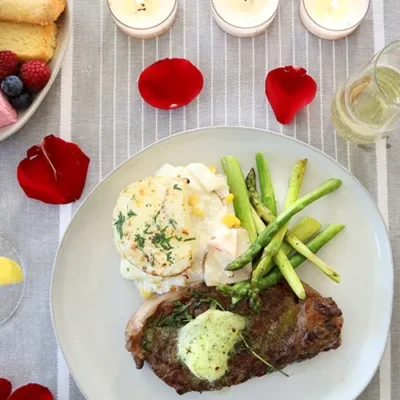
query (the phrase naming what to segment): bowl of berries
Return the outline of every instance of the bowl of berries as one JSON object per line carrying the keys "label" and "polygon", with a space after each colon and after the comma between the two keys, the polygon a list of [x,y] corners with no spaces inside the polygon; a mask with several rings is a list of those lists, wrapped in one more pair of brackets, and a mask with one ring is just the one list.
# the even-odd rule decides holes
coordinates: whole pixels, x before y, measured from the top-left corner
{"label": "bowl of berries", "polygon": [[[6,139],[21,129],[37,109],[50,89],[61,68],[62,62],[70,37],[72,26],[71,16],[67,6],[67,2],[64,0],[63,7],[59,8],[52,13],[52,17],[47,21],[30,21],[21,22],[22,17],[16,22],[10,20],[14,16],[6,15],[0,10],[0,142]],[[19,39],[14,41],[15,35]],[[59,4],[59,0],[53,4]],[[31,13],[27,13],[27,19]]]}

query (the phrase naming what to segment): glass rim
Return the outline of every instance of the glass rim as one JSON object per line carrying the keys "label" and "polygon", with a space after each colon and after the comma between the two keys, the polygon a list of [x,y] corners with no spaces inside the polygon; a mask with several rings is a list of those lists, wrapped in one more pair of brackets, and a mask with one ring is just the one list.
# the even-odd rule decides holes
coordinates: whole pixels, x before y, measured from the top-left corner
{"label": "glass rim", "polygon": [[140,31],[145,31],[147,30],[156,28],[160,26],[172,16],[174,12],[177,8],[178,0],[174,0],[174,4],[171,11],[165,19],[164,19],[159,23],[145,28],[141,28],[130,25],[128,25],[123,22],[115,15],[110,6],[110,0],[107,0],[107,3],[109,11],[115,20],[122,25],[127,28],[128,28]]}
{"label": "glass rim", "polygon": [[327,27],[322,25],[316,21],[315,20],[310,14],[305,3],[307,1],[305,0],[301,0],[302,4],[307,15],[317,26],[323,29],[333,32],[338,32],[338,33],[353,29],[360,25],[367,15],[371,7],[371,0],[368,0],[368,6],[365,13],[359,21],[353,25],[349,27],[340,29],[328,28]]}
{"label": "glass rim", "polygon": [[377,73],[378,65],[379,61],[386,51],[390,50],[391,48],[396,46],[400,46],[400,40],[396,40],[386,46],[379,52],[378,52],[374,58],[373,65],[373,73],[372,75],[374,84],[375,84],[379,91],[382,96],[383,97],[389,102],[393,105],[400,108],[400,100],[395,101],[395,100],[390,99],[382,88],[377,78]]}
{"label": "glass rim", "polygon": [[10,312],[9,315],[2,320],[0,320],[0,327],[6,323],[15,313],[18,309],[21,303],[24,296],[25,291],[26,273],[22,260],[19,254],[16,249],[12,246],[10,242],[4,238],[0,236],[0,242],[1,242],[10,249],[14,253],[16,257],[15,261],[20,265],[23,272],[23,281],[21,282],[22,286],[22,289],[19,298],[14,307]]}
{"label": "glass rim", "polygon": [[214,2],[214,0],[211,0],[212,6],[214,11],[220,19],[226,23],[228,25],[235,28],[243,30],[249,30],[258,28],[262,27],[266,24],[273,20],[277,14],[279,8],[280,2],[280,0],[277,1],[277,5],[276,8],[272,14],[270,18],[267,19],[267,20],[260,24],[249,27],[241,27],[233,24],[229,22],[224,18],[221,15],[216,8]]}

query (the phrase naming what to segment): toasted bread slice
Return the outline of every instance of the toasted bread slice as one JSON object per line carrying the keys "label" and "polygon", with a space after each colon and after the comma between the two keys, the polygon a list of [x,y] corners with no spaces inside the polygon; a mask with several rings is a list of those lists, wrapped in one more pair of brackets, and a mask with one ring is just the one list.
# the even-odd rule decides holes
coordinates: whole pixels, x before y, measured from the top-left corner
{"label": "toasted bread slice", "polygon": [[9,50],[14,52],[21,61],[27,61],[33,59],[39,59],[47,62],[53,57],[57,42],[57,25],[53,23],[44,26],[31,24],[20,23],[0,21],[0,50]]}
{"label": "toasted bread slice", "polygon": [[66,0],[0,0],[0,20],[46,25],[55,21],[65,9],[66,5]]}

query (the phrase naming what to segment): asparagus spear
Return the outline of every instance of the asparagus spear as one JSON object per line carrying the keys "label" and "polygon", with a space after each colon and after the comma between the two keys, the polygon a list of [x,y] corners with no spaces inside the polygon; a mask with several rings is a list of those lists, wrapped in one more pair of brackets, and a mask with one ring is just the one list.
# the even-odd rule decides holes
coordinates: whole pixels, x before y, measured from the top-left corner
{"label": "asparagus spear", "polygon": [[[312,218],[308,217],[303,217],[292,229],[290,232],[296,239],[298,241],[304,242],[309,239],[321,229],[322,225],[316,220]],[[253,208],[252,210],[253,214],[253,218],[255,222],[257,233],[260,234],[266,229],[266,226],[257,213]],[[285,240],[282,244],[281,248],[286,255],[288,255],[294,250],[292,246]]]}
{"label": "asparagus spear", "polygon": [[[280,248],[287,230],[289,224],[289,220],[279,230],[268,245],[263,252],[262,258],[254,272],[251,278],[254,286],[260,278],[268,273],[272,268],[272,259],[278,252]],[[284,211],[296,201],[302,184],[307,164],[307,160],[299,160],[294,166],[289,184],[289,188],[284,208]],[[286,256],[283,251],[279,253],[278,262],[275,260],[278,266],[282,265],[289,277],[290,273],[291,275],[289,263]],[[247,186],[254,187],[256,177],[254,169],[252,169],[247,176],[246,181]],[[292,277],[291,282],[297,286],[302,294],[305,291],[300,289],[301,283],[298,278]]]}
{"label": "asparagus spear", "polygon": [[[309,217],[303,217],[292,229],[293,234],[300,240],[304,242],[311,238],[315,234],[323,227],[317,220]],[[221,285],[218,289],[224,294],[230,296],[238,302],[242,298],[247,295],[249,289],[249,285],[247,281],[243,281],[237,283],[232,286],[226,285]],[[287,255],[293,251],[293,247],[291,247],[288,243],[284,242],[282,245],[281,250]],[[260,222],[262,223],[260,224],[261,232],[265,230],[266,226],[261,220],[257,213],[256,215]],[[272,262],[272,267],[276,266]]]}
{"label": "asparagus spear", "polygon": [[[289,230],[287,230],[285,238],[286,240],[295,250],[303,255],[315,264],[323,273],[336,282],[340,282],[340,275],[318,257],[309,252],[306,246]],[[250,198],[254,208],[261,218],[268,222],[274,221],[274,217],[270,210],[269,210],[262,204],[259,196],[255,189],[255,185],[251,186],[249,185],[249,190]]]}
{"label": "asparagus spear", "polygon": [[266,226],[259,215],[257,213],[253,207],[252,208],[252,214],[256,229],[258,235],[260,235],[266,228]]}
{"label": "asparagus spear", "polygon": [[236,157],[232,156],[227,156],[222,158],[222,165],[228,181],[231,192],[234,196],[234,206],[236,215],[240,220],[244,228],[248,231],[251,243],[255,241],[257,237],[257,233],[252,214],[252,207],[250,203],[249,198],[244,179],[239,163]]}
{"label": "asparagus spear", "polygon": [[[315,234],[322,228],[322,225],[316,220],[312,218],[308,217],[303,217],[291,230],[291,234],[298,239],[298,241],[304,242],[311,238]],[[281,248],[286,255],[288,255],[293,251],[293,247],[285,240],[282,244]]]}
{"label": "asparagus spear", "polygon": [[[343,230],[345,226],[340,224],[333,224],[329,226],[319,234],[306,245],[309,250],[313,253],[316,253],[323,247]],[[251,281],[244,281],[236,283],[232,286],[224,285],[217,288],[222,293],[231,296],[235,296],[241,298],[247,295],[248,292],[251,288]],[[274,285],[278,282],[283,279],[283,276],[279,270],[275,268],[265,277],[261,278],[258,284],[259,289],[262,290]],[[294,269],[298,268],[307,258],[298,253],[290,257],[289,261]]]}
{"label": "asparagus spear", "polygon": [[263,204],[275,215],[277,214],[276,202],[275,195],[272,182],[270,173],[267,161],[262,153],[258,152],[256,155],[256,162],[258,171],[260,186],[261,196]]}
{"label": "asparagus spear", "polygon": [[[331,240],[341,232],[345,227],[345,225],[339,224],[331,224],[323,231],[313,239],[306,245],[309,251],[313,253],[316,253]],[[262,290],[274,285],[281,280],[283,277],[281,273],[278,269],[274,269],[265,277],[260,280],[258,284],[259,289]],[[291,257],[289,261],[294,269],[298,268],[307,258],[301,254],[297,253]],[[245,289],[243,284],[242,291]]]}
{"label": "asparagus spear", "polygon": [[[280,248],[287,230],[290,220],[283,225],[264,250],[267,256],[263,258],[254,272],[252,276],[253,287],[257,285],[259,279],[267,273],[272,267],[272,258],[273,258],[280,271],[294,292],[300,299],[304,299],[306,295],[304,288],[299,278],[292,267],[287,257]],[[307,160],[300,160],[294,165],[289,185],[289,189],[283,210],[286,210],[297,200],[303,180],[307,164]]]}
{"label": "asparagus spear", "polygon": [[[315,201],[337,189],[341,186],[342,182],[337,179],[330,179],[318,188],[307,195],[301,198],[271,222],[265,230],[251,245],[248,250],[228,265],[225,269],[226,270],[234,271],[242,268],[250,262],[271,240],[274,234],[287,222],[296,214]],[[250,209],[250,216],[251,214],[251,207]],[[252,219],[253,224],[254,226],[254,221]]]}
{"label": "asparagus spear", "polygon": [[[298,276],[294,270],[289,260],[285,254],[281,251],[279,251],[274,258],[274,260],[281,274],[288,283],[291,288],[298,298],[305,299],[306,295],[304,287]],[[256,283],[258,286],[260,279]]]}

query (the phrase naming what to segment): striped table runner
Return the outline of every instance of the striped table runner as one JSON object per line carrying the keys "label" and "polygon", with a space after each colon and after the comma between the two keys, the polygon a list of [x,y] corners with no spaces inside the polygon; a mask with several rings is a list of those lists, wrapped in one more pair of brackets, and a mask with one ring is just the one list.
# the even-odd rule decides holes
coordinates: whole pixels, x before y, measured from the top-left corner
{"label": "striped table runner", "polygon": [[[108,10],[106,1],[76,1],[70,4],[74,17],[72,43],[67,53],[62,71],[46,99],[33,118],[20,133],[0,145],[0,233],[15,245],[28,266],[25,298],[20,310],[10,322],[0,329],[0,376],[8,376],[16,385],[36,381],[48,386],[59,400],[78,400],[83,398],[70,376],[53,334],[49,306],[49,289],[52,263],[58,243],[78,204],[56,207],[51,207],[30,201],[22,195],[15,181],[15,168],[27,149],[46,134],[57,133],[65,139],[79,143],[92,160],[85,194],[119,164],[144,147],[156,141],[183,130],[211,125],[237,125],[258,127],[282,133],[308,143],[335,158],[358,178],[374,197],[390,229],[396,265],[400,256],[400,209],[397,205],[400,189],[398,174],[400,167],[400,138],[395,136],[369,150],[346,143],[335,136],[329,117],[329,107],[335,87],[386,44],[399,38],[400,9],[397,0],[372,0],[372,6],[367,18],[358,31],[347,39],[335,42],[322,41],[312,36],[303,28],[298,15],[298,0],[282,0],[276,20],[265,35],[252,39],[239,39],[226,35],[213,22],[209,0],[180,0],[177,20],[169,33],[157,39],[144,42],[129,38],[117,30]],[[187,57],[200,68],[205,78],[205,87],[199,98],[188,107],[170,112],[159,111],[144,105],[136,89],[136,79],[145,66],[165,57]],[[304,66],[319,83],[317,98],[308,108],[297,116],[294,125],[282,126],[277,123],[264,95],[264,80],[267,71],[278,66],[293,64]],[[400,297],[396,293],[392,332],[382,364],[360,400],[400,400]],[[400,282],[399,274],[396,270],[396,288]]]}

